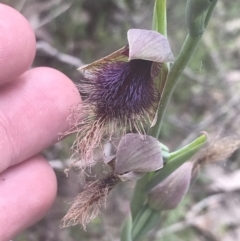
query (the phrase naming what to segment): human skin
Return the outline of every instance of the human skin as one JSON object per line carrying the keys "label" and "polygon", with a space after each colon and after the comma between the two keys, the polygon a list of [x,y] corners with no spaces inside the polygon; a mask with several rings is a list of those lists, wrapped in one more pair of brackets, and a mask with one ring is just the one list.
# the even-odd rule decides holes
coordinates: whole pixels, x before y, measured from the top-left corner
{"label": "human skin", "polygon": [[56,178],[54,172],[48,163],[39,153],[46,148],[58,141],[59,134],[70,129],[67,120],[69,116],[69,111],[75,103],[79,103],[81,99],[76,88],[70,79],[60,72],[54,69],[43,67],[30,69],[36,51],[35,46],[36,45],[34,33],[26,19],[22,15],[12,8],[6,5],[0,4],[0,241],[9,240],[28,227],[35,223],[43,217],[50,208],[55,198],[57,187]]}

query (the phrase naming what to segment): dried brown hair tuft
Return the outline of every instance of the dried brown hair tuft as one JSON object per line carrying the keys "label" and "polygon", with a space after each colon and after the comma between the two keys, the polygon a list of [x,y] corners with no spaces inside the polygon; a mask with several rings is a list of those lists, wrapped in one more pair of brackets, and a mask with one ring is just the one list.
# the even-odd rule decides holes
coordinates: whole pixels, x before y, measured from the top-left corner
{"label": "dried brown hair tuft", "polygon": [[109,176],[104,178],[87,184],[84,191],[79,194],[74,200],[71,207],[67,213],[63,218],[61,222],[60,228],[68,227],[80,224],[86,229],[86,225],[90,222],[100,213],[100,209],[106,202],[106,198],[108,194],[113,188],[120,180],[118,177],[113,174]]}
{"label": "dried brown hair tuft", "polygon": [[224,161],[232,155],[234,151],[240,147],[240,138],[236,136],[230,136],[219,139],[218,139],[211,143],[206,147],[199,152],[195,158],[196,164],[203,165],[215,163],[220,161]]}

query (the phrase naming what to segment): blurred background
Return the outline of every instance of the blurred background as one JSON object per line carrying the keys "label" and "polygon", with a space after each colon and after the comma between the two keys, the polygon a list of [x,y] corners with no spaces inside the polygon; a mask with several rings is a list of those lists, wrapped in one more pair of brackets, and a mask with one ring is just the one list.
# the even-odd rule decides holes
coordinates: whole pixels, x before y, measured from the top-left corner
{"label": "blurred background", "polygon": [[[211,143],[222,137],[240,134],[240,19],[239,14],[240,2],[219,0],[209,25],[198,48],[184,72],[171,100],[167,113],[161,135],[161,141],[173,150],[188,143],[198,136],[200,131],[208,131]],[[151,29],[151,23],[154,0],[60,0],[1,0],[1,2],[12,6],[23,14],[30,22],[35,32],[37,41],[37,52],[33,67],[42,66],[47,66],[55,68],[63,72],[77,84],[80,78],[77,68],[85,63],[89,63],[102,57],[123,46],[127,43],[126,35],[128,28],[140,28]],[[163,213],[161,221],[144,241],[235,241],[240,239],[240,151],[236,151],[230,159],[218,164],[208,166],[202,170],[197,180],[179,207],[173,211]],[[83,188],[86,180],[93,180],[95,175],[100,175],[104,170],[101,164],[94,167],[90,175],[84,175],[76,170],[71,170],[67,179],[63,171],[71,162],[71,153],[70,148],[75,136],[70,136],[42,153],[50,162],[56,173],[58,180],[58,195],[54,204],[46,217],[14,239],[14,241],[93,241],[97,240],[108,241],[118,241],[120,228],[128,209],[128,203],[135,183],[126,183],[118,185],[109,195],[106,206],[101,213],[87,228],[87,233],[79,226],[63,229],[59,228],[61,218],[65,215],[73,199]],[[174,55],[177,56],[186,35],[185,12],[186,0],[175,1],[168,0],[168,35]]]}

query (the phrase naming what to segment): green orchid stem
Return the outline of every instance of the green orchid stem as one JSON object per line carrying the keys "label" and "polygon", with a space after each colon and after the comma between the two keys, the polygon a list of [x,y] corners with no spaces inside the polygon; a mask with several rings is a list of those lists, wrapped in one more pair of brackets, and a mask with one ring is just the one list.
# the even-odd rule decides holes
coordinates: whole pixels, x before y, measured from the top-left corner
{"label": "green orchid stem", "polygon": [[[169,101],[180,77],[184,69],[188,63],[198,44],[208,24],[214,8],[217,4],[217,0],[187,0],[186,13],[186,17],[189,33],[187,36],[178,56],[170,71],[163,91],[163,95],[160,101],[160,105],[158,111],[157,121],[154,127],[150,129],[148,134],[153,136],[159,138],[160,133],[163,121]],[[164,0],[156,1],[156,6],[163,4]],[[166,21],[166,15],[163,14],[162,21]],[[156,23],[155,18],[153,18],[153,23]],[[158,28],[159,30],[164,31],[159,26]],[[156,13],[158,8],[155,9],[154,13]],[[166,27],[166,23],[164,22],[164,23]]]}
{"label": "green orchid stem", "polygon": [[121,233],[121,241],[132,241],[132,217],[130,213],[129,215],[125,221],[122,228]]}
{"label": "green orchid stem", "polygon": [[137,216],[133,223],[132,230],[132,241],[138,241],[142,238],[146,236],[148,232],[154,228],[158,222],[160,218],[160,212],[154,210],[147,205],[144,205],[140,211],[139,211]]}
{"label": "green orchid stem", "polygon": [[150,178],[149,173],[147,174],[145,174],[143,178],[142,178],[137,182],[134,190],[134,194],[131,201],[131,208],[132,218],[134,221],[139,211],[143,205],[145,200],[146,193],[145,191],[146,185],[148,182]]}
{"label": "green orchid stem", "polygon": [[158,111],[158,114],[157,121],[154,127],[153,127],[149,130],[149,134],[157,138],[159,137],[160,132],[165,114],[169,101],[180,77],[184,69],[188,63],[200,40],[202,36],[202,35],[197,36],[199,37],[193,37],[189,35],[188,34],[178,56],[170,71],[163,93]]}
{"label": "green orchid stem", "polygon": [[152,29],[162,34],[166,37],[167,37],[167,20],[166,7],[167,5],[166,0],[157,0],[155,1],[153,17]]}

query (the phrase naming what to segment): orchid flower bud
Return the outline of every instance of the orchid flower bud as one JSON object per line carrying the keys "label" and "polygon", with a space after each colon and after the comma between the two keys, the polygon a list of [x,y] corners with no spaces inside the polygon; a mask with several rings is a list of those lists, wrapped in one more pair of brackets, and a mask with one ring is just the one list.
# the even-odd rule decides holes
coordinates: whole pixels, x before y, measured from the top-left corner
{"label": "orchid flower bud", "polygon": [[152,208],[159,211],[166,210],[170,210],[176,208],[186,194],[189,188],[191,180],[192,175],[192,171],[194,163],[192,162],[186,162],[155,187],[149,192],[148,197],[148,202],[151,208]]}

